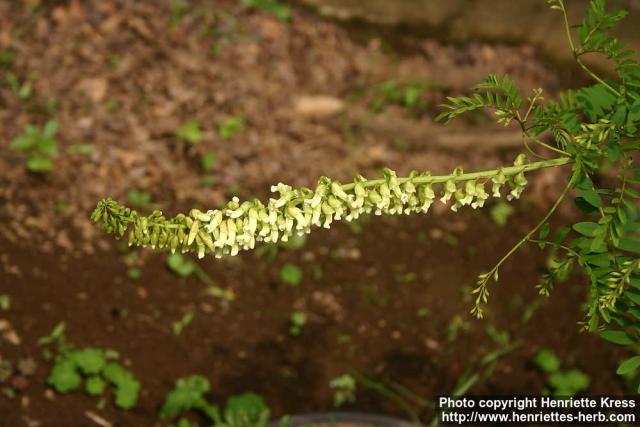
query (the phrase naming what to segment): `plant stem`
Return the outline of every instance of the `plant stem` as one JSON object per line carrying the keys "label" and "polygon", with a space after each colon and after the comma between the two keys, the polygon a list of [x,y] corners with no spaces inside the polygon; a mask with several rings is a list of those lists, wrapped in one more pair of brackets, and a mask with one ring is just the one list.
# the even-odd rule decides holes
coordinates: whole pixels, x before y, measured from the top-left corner
{"label": "plant stem", "polygon": [[490,271],[488,277],[491,277],[507,259],[521,247],[540,227],[546,223],[559,206],[563,200],[569,190],[573,185],[572,179],[566,186],[554,204],[547,212],[537,225],[530,230],[518,243],[507,252]]}
{"label": "plant stem", "polygon": [[[413,178],[405,177],[398,178],[399,183],[407,182],[411,179],[416,184],[443,183],[453,179],[454,182],[467,181],[480,178],[491,177],[497,174],[501,171],[507,176],[516,174],[522,172],[527,172],[547,168],[565,165],[574,162],[570,157],[560,157],[553,159],[529,163],[524,165],[515,166],[469,173],[432,176],[422,176]],[[379,185],[384,183],[386,179],[372,179],[362,183],[364,187],[370,187]],[[342,185],[342,188],[346,191],[353,189],[356,184],[353,183]]]}
{"label": "plant stem", "polygon": [[571,35],[570,26],[565,6],[563,1],[561,0],[560,3],[562,7],[561,9],[563,16],[564,26],[568,41],[573,55],[575,60],[580,67],[590,76],[599,83],[608,89],[612,93],[618,97],[621,96],[620,92],[615,89],[607,83],[584,64],[580,58],[580,56],[585,52],[581,52],[576,49]]}

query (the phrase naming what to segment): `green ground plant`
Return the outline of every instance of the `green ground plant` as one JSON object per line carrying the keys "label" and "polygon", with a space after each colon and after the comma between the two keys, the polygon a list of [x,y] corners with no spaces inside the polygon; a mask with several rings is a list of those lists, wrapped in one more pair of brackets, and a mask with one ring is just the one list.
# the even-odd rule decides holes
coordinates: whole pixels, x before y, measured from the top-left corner
{"label": "green ground plant", "polygon": [[294,264],[290,263],[285,263],[280,271],[280,279],[283,283],[294,287],[299,285],[302,279],[304,274],[302,268]]}
{"label": "green ground plant", "polygon": [[550,394],[557,397],[569,397],[587,389],[591,381],[589,375],[577,368],[566,370],[561,369],[561,361],[551,350],[541,350],[536,356],[535,360],[536,366],[547,375],[547,387],[543,391],[544,394]]}
{"label": "green ground plant", "polygon": [[116,351],[90,347],[78,348],[68,343],[65,334],[65,323],[60,323],[54,329],[50,335],[40,339],[39,344],[46,347],[43,355],[45,359],[53,362],[53,366],[47,378],[47,383],[56,391],[63,394],[82,390],[91,397],[103,397],[108,389],[112,387],[115,406],[124,409],[131,409],[136,405],[141,385],[131,371],[118,362],[119,355]]}
{"label": "green ground plant", "polygon": [[291,314],[290,318],[289,333],[293,336],[299,336],[302,332],[303,328],[307,322],[307,316],[304,312],[296,311]]}
{"label": "green ground plant", "polygon": [[422,81],[407,81],[387,80],[376,87],[371,101],[369,107],[373,112],[378,113],[383,111],[390,105],[397,105],[402,107],[409,113],[416,116],[425,112],[428,106],[424,94],[428,90],[437,87],[430,83]]}
{"label": "green ground plant", "polygon": [[243,116],[239,115],[238,116],[234,116],[222,121],[218,125],[218,133],[220,137],[226,140],[231,139],[235,135],[240,132],[245,128],[245,120]]}
{"label": "green ground plant", "polygon": [[355,395],[357,386],[356,379],[352,376],[348,374],[344,374],[331,380],[329,385],[333,392],[334,401],[333,403],[335,407],[340,407],[346,404],[355,402],[356,398]]}
{"label": "green ground plant", "polygon": [[[230,397],[227,401],[224,410],[206,400],[206,395],[210,390],[210,383],[205,377],[198,375],[178,379],[173,390],[169,392],[159,412],[159,418],[164,419],[175,418],[187,412],[197,412],[206,417],[213,427],[265,427],[268,423],[270,411],[262,398],[254,393],[248,393]],[[181,417],[177,423],[178,427],[191,425],[186,418]]]}
{"label": "green ground plant", "polygon": [[58,144],[56,138],[59,127],[57,121],[51,120],[46,123],[42,129],[32,125],[27,125],[23,133],[14,138],[10,145],[11,149],[27,156],[26,166],[27,170],[34,173],[45,173],[53,171],[54,167],[53,158],[58,155]]}
{"label": "green ground plant", "polygon": [[259,9],[272,14],[282,21],[288,21],[291,17],[291,11],[290,6],[281,2],[277,0],[242,0],[243,4],[251,8]]}
{"label": "green ground plant", "polygon": [[189,119],[178,128],[176,135],[179,140],[185,141],[191,144],[198,144],[202,142],[203,136],[203,132],[202,127],[200,123],[197,119]]}
{"label": "green ground plant", "polygon": [[[480,319],[484,316],[490,293],[490,282],[498,280],[501,267],[524,245],[531,244],[550,249],[556,261],[541,279],[538,288],[541,295],[549,296],[559,278],[578,267],[587,279],[588,297],[583,328],[599,334],[604,339],[637,351],[640,343],[640,218],[638,206],[640,179],[640,167],[634,159],[640,147],[640,65],[633,58],[634,52],[610,34],[610,29],[627,14],[623,11],[607,12],[604,0],[592,0],[582,23],[575,28],[569,23],[564,0],[547,0],[548,5],[560,15],[573,56],[578,66],[594,81],[594,85],[562,93],[557,100],[545,100],[541,88],[524,95],[509,76],[490,75],[485,81],[475,86],[472,96],[450,97],[438,119],[448,122],[467,112],[483,109],[493,110],[497,123],[516,126],[522,131],[523,147],[513,164],[482,171],[466,172],[460,167],[445,175],[434,175],[427,171],[414,171],[404,178],[387,168],[380,179],[367,179],[361,176],[346,184],[324,177],[320,178],[315,189],[297,188],[281,183],[273,186],[274,196],[265,203],[257,199],[242,201],[235,197],[224,206],[204,212],[197,209],[168,219],[159,211],[143,216],[111,199],[100,200],[91,219],[100,223],[105,232],[121,237],[128,233],[128,244],[185,253],[193,252],[202,258],[208,253],[217,257],[237,255],[241,250],[251,250],[259,243],[287,242],[294,235],[309,233],[314,226],[328,228],[337,220],[355,220],[364,214],[397,215],[424,213],[438,200],[455,212],[464,207],[481,208],[489,198],[512,200],[520,197],[528,182],[527,176],[534,171],[549,168],[562,168],[567,171],[568,179],[556,200],[535,226],[530,230],[492,267],[478,276],[471,313]],[[570,227],[552,229],[548,222],[562,202],[571,196],[583,217]],[[585,55],[603,55],[613,63],[616,75],[609,79],[597,75],[584,61]],[[637,364],[625,360],[624,366],[636,371]]]}

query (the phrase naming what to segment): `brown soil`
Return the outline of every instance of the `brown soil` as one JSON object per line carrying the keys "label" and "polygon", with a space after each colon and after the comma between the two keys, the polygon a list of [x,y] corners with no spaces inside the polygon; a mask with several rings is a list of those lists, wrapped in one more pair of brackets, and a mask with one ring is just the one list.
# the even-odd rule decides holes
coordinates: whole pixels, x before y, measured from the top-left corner
{"label": "brown soil", "polygon": [[[433,40],[411,39],[412,50],[395,51],[381,39],[356,37],[342,27],[297,9],[290,24],[230,1],[186,3],[184,17],[172,20],[177,2],[128,1],[0,2],[0,49],[15,52],[17,60],[1,70],[32,86],[33,96],[21,101],[7,84],[0,87],[0,291],[11,296],[11,309],[0,313],[16,334],[0,340],[0,358],[13,362],[30,357],[38,363],[32,376],[15,375],[0,386],[18,391],[14,398],[0,396],[0,426],[94,426],[87,410],[118,426],[155,425],[158,407],[178,377],[200,373],[212,383],[211,399],[220,403],[232,394],[253,391],[263,395],[275,416],[332,409],[331,379],[351,371],[386,384],[397,383],[428,400],[451,391],[466,370],[499,346],[486,332],[491,325],[523,343],[498,361],[493,374],[470,389],[473,394],[540,394],[545,378],[531,364],[539,349],[552,348],[568,367],[579,367],[592,377],[589,394],[623,393],[624,386],[614,371],[621,352],[591,335],[578,333],[585,284],[579,278],[557,287],[550,301],[539,301],[534,288],[547,256],[532,246],[521,250],[503,269],[483,322],[469,317],[468,286],[534,223],[562,183],[561,172],[538,173],[527,198],[519,202],[507,228],[495,226],[486,211],[450,214],[438,208],[430,216],[374,218],[360,228],[340,225],[313,233],[301,250],[280,250],[273,259],[251,253],[224,260],[204,259],[198,264],[218,286],[234,291],[236,299],[225,304],[209,295],[198,277],[178,278],[165,267],[164,256],[140,250],[135,264],[144,270],[139,281],[126,277],[132,259],[87,220],[96,201],[108,195],[125,202],[129,189],[149,191],[153,205],[171,213],[194,206],[216,206],[232,194],[265,196],[273,182],[310,185],[322,174],[345,180],[357,173],[373,176],[383,164],[404,173],[428,167],[439,173],[460,164],[471,170],[512,161],[516,152],[507,143],[487,151],[481,138],[499,131],[483,116],[446,128],[428,122],[446,93],[458,93],[490,72],[508,72],[526,88],[541,86],[552,93],[576,80],[544,63],[530,47],[475,44],[454,48]],[[78,393],[62,396],[47,391],[45,381],[50,365],[42,360],[37,340],[65,320],[69,340],[78,345],[116,349],[143,384],[139,405],[131,411],[96,407],[97,400]],[[60,153],[53,173],[37,177],[24,171],[24,158],[7,147],[27,123],[42,125],[51,117],[60,122]],[[395,106],[376,116],[367,111],[371,86],[391,78],[431,81],[445,87],[428,93],[429,110],[418,121]],[[407,417],[393,401],[365,386],[347,409]],[[175,129],[192,117],[204,124],[203,143],[192,146],[175,138]],[[216,133],[218,122],[237,114],[245,116],[246,128],[227,141]],[[297,288],[282,284],[278,274],[285,262],[302,266],[305,276]],[[199,158],[208,151],[217,155],[213,186],[203,185]],[[309,315],[300,337],[288,334],[288,316],[297,309]],[[428,142],[430,132],[465,143],[463,150]],[[178,337],[172,333],[171,325],[191,309],[196,316]],[[337,111],[323,111],[314,95],[326,95],[344,103]],[[75,144],[92,144],[95,150],[87,156],[67,150]],[[407,124],[413,120],[426,128],[422,142]],[[300,107],[300,98],[311,96],[311,112]],[[432,411],[417,407],[421,420],[429,421]],[[523,313],[534,310],[530,321],[522,321]],[[467,135],[480,135],[474,145]]]}

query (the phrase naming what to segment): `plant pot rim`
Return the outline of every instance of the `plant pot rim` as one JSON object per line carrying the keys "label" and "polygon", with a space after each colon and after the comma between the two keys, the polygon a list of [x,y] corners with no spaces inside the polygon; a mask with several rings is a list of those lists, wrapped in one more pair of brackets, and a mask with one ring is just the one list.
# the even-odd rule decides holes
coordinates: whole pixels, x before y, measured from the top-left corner
{"label": "plant pot rim", "polygon": [[[367,413],[349,412],[327,412],[325,413],[315,413],[303,414],[289,417],[289,422],[288,427],[301,427],[309,423],[347,422],[360,423],[370,423],[372,427],[423,427],[422,425],[386,416]],[[273,422],[267,427],[279,427],[279,422]]]}

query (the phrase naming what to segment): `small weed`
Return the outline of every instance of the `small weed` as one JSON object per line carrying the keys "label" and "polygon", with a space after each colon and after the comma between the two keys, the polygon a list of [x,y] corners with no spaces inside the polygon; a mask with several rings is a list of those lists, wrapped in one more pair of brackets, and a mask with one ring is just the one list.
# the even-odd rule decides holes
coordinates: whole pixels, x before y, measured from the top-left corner
{"label": "small weed", "polygon": [[21,83],[16,75],[10,72],[5,72],[5,80],[11,91],[19,100],[24,101],[28,100],[32,96],[33,92],[31,84],[27,81]]}
{"label": "small weed", "polygon": [[509,332],[505,330],[498,330],[493,324],[489,324],[486,329],[486,333],[498,344],[505,346],[509,344],[511,339]]}
{"label": "small weed", "polygon": [[104,106],[105,110],[110,113],[111,113],[117,110],[119,106],[119,105],[118,101],[114,99],[109,99],[105,102]]}
{"label": "small weed", "polygon": [[198,266],[193,260],[179,253],[171,254],[166,258],[166,264],[170,271],[179,276],[185,278],[195,274],[200,281],[209,286],[215,286],[214,282],[203,269]]}
{"label": "small weed", "polygon": [[114,69],[118,68],[118,67],[122,61],[122,59],[120,55],[114,54],[109,59],[109,66]]}
{"label": "small weed", "polygon": [[355,395],[356,391],[356,379],[348,374],[347,374],[334,378],[330,383],[330,388],[334,390],[334,407],[340,407],[348,403],[353,403],[356,399]]}
{"label": "small weed", "polygon": [[0,67],[11,67],[15,63],[16,55],[14,51],[5,49],[6,50],[0,50]]}
{"label": "small weed", "polygon": [[38,173],[50,172],[55,168],[51,158],[58,156],[58,147],[56,137],[58,130],[58,123],[52,120],[46,123],[42,129],[32,125],[27,125],[23,133],[16,137],[11,143],[10,147],[15,151],[23,153],[27,156],[26,168],[31,172]]}
{"label": "small weed", "polygon": [[69,145],[66,149],[67,153],[72,154],[85,155],[89,155],[95,152],[95,146],[91,144],[71,144],[73,145]]}
{"label": "small weed", "polygon": [[187,277],[194,273],[198,268],[196,263],[187,257],[177,253],[176,254],[172,254],[167,257],[166,263],[168,267],[172,272],[181,277]]}
{"label": "small weed", "polygon": [[194,317],[194,312],[192,311],[188,311],[181,319],[173,323],[172,327],[172,331],[175,336],[176,336],[180,335],[185,328],[190,324]]}
{"label": "small weed", "polygon": [[245,127],[245,120],[243,116],[238,115],[227,119],[219,123],[218,128],[218,133],[220,137],[226,140],[231,138],[238,133],[242,131]]}
{"label": "small weed", "polygon": [[144,207],[148,206],[151,202],[151,194],[145,191],[133,190],[129,190],[127,194],[127,198],[130,203],[138,207]]}
{"label": "small weed", "polygon": [[291,16],[291,10],[289,6],[280,2],[276,0],[242,0],[242,3],[246,6],[252,8],[259,9],[272,14],[282,21],[288,21]]}
{"label": "small weed", "polygon": [[352,341],[352,337],[350,335],[346,334],[339,334],[337,338],[337,342],[340,344],[347,344],[351,342]]}
{"label": "small weed", "polygon": [[142,270],[139,268],[132,267],[127,270],[127,277],[132,280],[137,280],[141,278],[142,274]]}
{"label": "small weed", "polygon": [[288,285],[293,286],[298,286],[301,281],[303,277],[303,270],[298,266],[290,263],[286,263],[282,268],[280,272],[280,278],[282,282]]}
{"label": "small weed", "polygon": [[434,85],[426,82],[414,81],[408,81],[402,82],[394,80],[387,80],[374,89],[374,97],[370,104],[370,109],[374,112],[378,113],[384,111],[388,105],[398,105],[404,108],[413,115],[418,115],[426,111],[427,105],[424,95],[425,91],[435,87]]}
{"label": "small weed", "polygon": [[550,350],[541,350],[536,356],[535,361],[536,365],[547,375],[547,381],[548,389],[543,390],[543,394],[551,394],[556,397],[569,397],[587,389],[591,381],[589,375],[579,369],[561,370],[561,363],[559,358]]}
{"label": "small weed", "polygon": [[176,135],[179,140],[185,141],[191,144],[198,144],[202,142],[203,136],[203,131],[201,125],[199,121],[195,119],[188,120],[177,130]]}
{"label": "small weed", "polygon": [[204,172],[211,172],[213,169],[217,161],[217,156],[213,153],[205,153],[201,158],[201,167]]}
{"label": "small weed", "polygon": [[504,202],[499,202],[492,207],[490,211],[490,216],[493,222],[497,225],[501,227],[506,225],[509,217],[514,213],[514,208],[508,204]]}
{"label": "small weed", "polygon": [[4,310],[6,311],[10,309],[11,307],[11,299],[9,295],[7,294],[0,294],[0,310]]}
{"label": "small weed", "polygon": [[207,293],[213,297],[219,299],[223,301],[230,302],[235,300],[236,298],[235,292],[230,288],[226,289],[216,286],[209,286],[207,289]]}
{"label": "small weed", "polygon": [[290,319],[290,324],[289,331],[292,336],[298,336],[301,334],[303,326],[306,324],[307,318],[306,314],[304,312],[296,311],[291,314]]}
{"label": "small weed", "polygon": [[[165,419],[177,416],[185,412],[194,411],[203,415],[216,427],[266,427],[269,419],[270,411],[262,398],[254,393],[248,393],[230,397],[227,401],[226,407],[222,410],[216,405],[208,402],[205,395],[210,389],[209,381],[204,376],[194,375],[194,376],[178,379],[174,388],[168,394],[160,410],[159,415],[161,419]],[[178,426],[189,425],[186,418],[180,418]]]}
{"label": "small weed", "polygon": [[201,180],[201,184],[205,187],[210,187],[214,185],[215,181],[215,179],[213,175],[210,174],[202,176]]}
{"label": "small weed", "polygon": [[183,0],[171,0],[171,9],[170,28],[175,28],[183,19],[187,14],[189,5],[188,5],[187,1]]}
{"label": "small weed", "polygon": [[395,278],[397,283],[410,283],[415,282],[418,276],[415,272],[406,272],[402,273],[398,273]]}
{"label": "small weed", "polygon": [[451,320],[448,325],[447,330],[447,339],[451,342],[456,340],[461,332],[470,330],[471,326],[469,322],[463,319],[460,315],[455,315]]}
{"label": "small weed", "polygon": [[417,317],[421,318],[425,318],[428,317],[430,313],[430,309],[426,307],[420,307],[417,311],[416,313]]}
{"label": "small weed", "polygon": [[113,386],[115,403],[118,408],[129,409],[136,405],[141,384],[128,369],[116,362],[119,356],[115,351],[89,347],[76,349],[66,341],[64,323],[59,323],[50,335],[39,340],[40,345],[55,345],[55,349],[45,351],[45,358],[53,360],[54,364],[47,379],[47,383],[60,393],[64,394],[79,390],[84,386],[84,391],[91,396],[102,396],[109,385]]}
{"label": "small weed", "polygon": [[299,235],[295,234],[286,241],[281,241],[277,243],[265,243],[257,247],[255,254],[258,257],[265,257],[270,263],[276,259],[280,249],[295,251],[303,248],[306,244],[307,239],[306,235]]}

